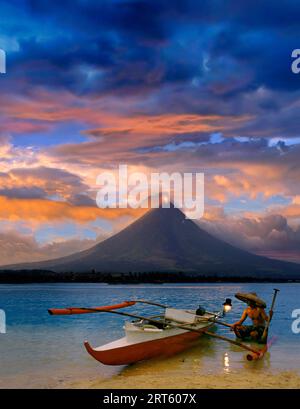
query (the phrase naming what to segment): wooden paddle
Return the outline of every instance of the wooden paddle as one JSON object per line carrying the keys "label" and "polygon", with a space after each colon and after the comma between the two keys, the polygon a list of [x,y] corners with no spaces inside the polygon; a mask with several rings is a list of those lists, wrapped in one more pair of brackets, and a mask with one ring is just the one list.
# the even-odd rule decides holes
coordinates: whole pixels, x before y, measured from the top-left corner
{"label": "wooden paddle", "polygon": [[275,341],[276,337],[272,337],[270,341],[268,343],[267,340],[268,336],[268,332],[270,325],[270,323],[272,319],[274,307],[277,295],[277,293],[281,290],[277,289],[274,289],[274,293],[270,311],[269,312],[269,319],[265,328],[263,334],[261,338],[261,342],[265,344],[258,355],[256,354],[251,353],[247,354],[247,360],[250,361],[260,359],[263,357],[270,347]]}
{"label": "wooden paddle", "polygon": [[270,311],[269,312],[269,319],[265,328],[262,336],[261,339],[262,342],[266,342],[268,336],[268,332],[272,318],[274,310],[275,300],[276,302],[277,293],[281,290],[277,289],[274,289],[274,293],[272,302]]}

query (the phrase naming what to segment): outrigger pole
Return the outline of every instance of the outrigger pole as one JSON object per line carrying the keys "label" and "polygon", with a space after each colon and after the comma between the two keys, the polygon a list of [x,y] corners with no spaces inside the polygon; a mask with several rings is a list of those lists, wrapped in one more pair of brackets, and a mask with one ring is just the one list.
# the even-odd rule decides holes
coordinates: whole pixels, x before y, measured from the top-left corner
{"label": "outrigger pole", "polygon": [[91,307],[93,308],[87,310],[87,308],[83,307],[70,307],[59,309],[49,309],[48,311],[50,315],[66,315],[83,314],[99,312],[106,312],[110,310],[112,310],[124,308],[135,305],[136,303],[140,303],[152,305],[157,306],[163,308],[169,308],[165,305],[163,305],[158,303],[142,300],[132,300],[130,301],[125,301],[122,303],[114,305],[98,307]]}
{"label": "outrigger pole", "polygon": [[[105,312],[114,314],[133,318],[142,320],[146,320],[155,324],[161,325],[163,323],[153,318],[146,317],[133,314],[116,311],[113,309],[122,308],[129,305],[123,305],[125,303],[121,303],[122,307],[111,306],[92,308],[83,307],[81,308],[52,309],[48,310],[49,314],[54,315],[65,315],[64,311],[68,311],[65,313],[68,315],[72,314],[76,314],[76,312],[69,312],[72,311],[80,310],[79,314],[88,313],[94,313]],[[251,352],[259,358],[261,354],[260,350],[252,348],[242,343],[223,336],[218,335],[206,330],[199,330],[189,327],[185,325],[174,324],[167,322],[169,323],[165,323],[171,327],[183,329],[189,331],[208,335],[214,338],[229,342],[230,343]],[[134,305],[135,301],[127,302],[128,303],[134,303],[130,305]]]}
{"label": "outrigger pole", "polygon": [[[130,301],[126,301],[122,303],[110,306],[94,307],[88,309],[88,311],[86,307],[69,307],[61,309],[49,309],[48,311],[50,315],[68,315],[81,314],[101,312],[107,312],[110,310],[120,309],[135,305],[137,303],[147,304],[163,308],[170,308],[166,305],[144,300],[132,300]],[[231,325],[221,321],[215,319],[214,317],[210,319],[202,319],[205,321],[210,321],[227,327],[231,327]],[[211,314],[216,316],[218,315],[212,312],[208,312]]]}
{"label": "outrigger pole", "polygon": [[[151,302],[144,300],[134,300],[131,302],[153,305],[163,308],[168,308],[168,306],[152,302]],[[233,327],[229,324],[219,320],[214,319],[216,318],[204,319],[203,317],[203,321],[210,321],[217,324],[225,326],[230,328]],[[217,316],[218,315],[212,312],[210,312],[206,311],[210,314]],[[200,315],[199,317],[201,317]]]}
{"label": "outrigger pole", "polygon": [[123,308],[135,305],[137,301],[126,301],[124,302],[119,304],[107,306],[97,307],[93,307],[89,309],[84,307],[69,307],[61,309],[48,309],[49,314],[52,315],[68,315],[81,314],[85,314],[93,312],[95,313],[98,312],[108,312],[111,310]]}

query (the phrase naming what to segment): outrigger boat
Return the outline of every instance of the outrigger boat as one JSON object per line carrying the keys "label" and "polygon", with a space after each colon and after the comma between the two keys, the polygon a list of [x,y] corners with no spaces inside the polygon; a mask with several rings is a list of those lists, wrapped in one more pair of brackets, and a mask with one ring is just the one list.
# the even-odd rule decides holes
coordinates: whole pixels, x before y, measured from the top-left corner
{"label": "outrigger boat", "polygon": [[[188,311],[172,308],[166,308],[164,316],[149,317],[150,319],[139,319],[132,322],[125,322],[125,336],[120,339],[93,349],[87,341],[84,344],[88,353],[98,361],[107,365],[125,365],[157,357],[164,357],[171,356],[184,350],[194,345],[197,340],[203,334],[178,327],[174,327],[174,325],[182,324],[197,330],[206,330],[214,326],[214,323],[208,320],[219,316],[219,314],[206,313],[201,317],[197,316],[194,311]],[[152,317],[156,322],[151,321]]]}
{"label": "outrigger boat", "polygon": [[[117,340],[95,348],[92,347],[88,341],[83,342],[87,351],[93,358],[102,363],[108,365],[125,365],[157,357],[167,357],[179,353],[196,344],[196,342],[203,334],[232,343],[248,351],[247,357],[248,361],[260,359],[264,356],[270,343],[265,345],[262,349],[256,349],[245,344],[223,336],[218,335],[209,330],[216,324],[223,325],[227,327],[232,327],[219,319],[231,308],[231,299],[226,299],[222,309],[218,312],[209,312],[200,306],[197,310],[188,310],[172,308],[167,306],[149,301],[141,300],[128,301],[115,305],[88,308],[84,307],[73,307],[61,309],[49,309],[48,312],[52,315],[67,315],[93,313],[101,313],[105,312],[133,318],[135,319],[131,322],[127,321],[124,326],[125,336]],[[125,312],[115,311],[123,308],[132,306],[138,303],[150,304],[164,309],[164,314],[146,317]]]}

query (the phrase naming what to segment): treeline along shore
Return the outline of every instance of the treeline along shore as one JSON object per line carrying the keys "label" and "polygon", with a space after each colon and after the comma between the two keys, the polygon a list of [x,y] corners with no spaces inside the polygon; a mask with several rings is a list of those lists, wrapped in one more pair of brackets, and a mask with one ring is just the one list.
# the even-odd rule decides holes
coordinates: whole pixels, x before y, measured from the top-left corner
{"label": "treeline along shore", "polygon": [[190,274],[182,272],[143,272],[125,273],[103,272],[84,272],[80,273],[76,272],[56,272],[44,270],[2,270],[0,273],[0,284],[7,284],[42,283],[96,283],[119,284],[132,284],[151,283],[155,284],[172,283],[199,283],[228,282],[300,282],[300,279],[290,279],[282,277],[279,278],[246,276],[240,277],[236,274],[232,275],[228,274],[224,275],[218,274],[204,274],[198,275],[194,273]]}

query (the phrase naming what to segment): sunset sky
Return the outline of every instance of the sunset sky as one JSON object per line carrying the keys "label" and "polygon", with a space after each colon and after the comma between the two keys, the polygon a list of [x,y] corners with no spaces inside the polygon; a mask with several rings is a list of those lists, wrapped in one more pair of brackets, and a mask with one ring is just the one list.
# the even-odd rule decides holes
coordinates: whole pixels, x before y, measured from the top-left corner
{"label": "sunset sky", "polygon": [[38,260],[60,256],[84,249],[116,232],[141,215],[142,210],[120,209],[98,209],[95,200],[97,175],[104,170],[115,170],[121,164],[127,164],[132,171],[205,172],[205,217],[198,221],[201,226],[229,242],[257,253],[300,262],[300,76],[291,72],[292,50],[300,47],[300,2],[295,0],[251,1],[210,0],[204,1],[66,0],[62,2],[38,0],[0,2],[0,46],[7,54],[7,73],[0,76],[0,264]]}

